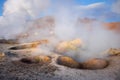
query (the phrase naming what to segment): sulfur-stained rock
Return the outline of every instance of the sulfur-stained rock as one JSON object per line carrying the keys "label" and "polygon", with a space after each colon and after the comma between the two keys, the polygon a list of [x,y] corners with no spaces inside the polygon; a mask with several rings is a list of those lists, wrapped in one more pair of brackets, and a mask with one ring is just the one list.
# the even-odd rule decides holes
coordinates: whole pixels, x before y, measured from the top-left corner
{"label": "sulfur-stained rock", "polygon": [[82,45],[82,41],[79,39],[74,39],[76,40],[68,41],[64,41],[60,43],[56,46],[56,52],[60,53],[64,53],[72,50],[73,51],[77,51],[78,48]]}
{"label": "sulfur-stained rock", "polygon": [[81,67],[80,63],[79,63],[73,59],[69,57],[65,56],[60,56],[59,58],[58,56],[57,62],[59,65],[68,66],[66,67],[75,68],[80,68]]}
{"label": "sulfur-stained rock", "polygon": [[43,55],[39,55],[41,56],[35,56],[34,58],[35,62],[41,63],[39,62],[47,63],[51,62],[51,57]]}
{"label": "sulfur-stained rock", "polygon": [[45,44],[48,43],[48,40],[39,40],[41,41],[37,41],[29,43],[20,44],[16,46],[11,47],[8,49],[13,50],[26,49],[35,48],[41,44]]}
{"label": "sulfur-stained rock", "polygon": [[107,53],[111,56],[118,55],[120,55],[120,49],[110,48],[112,49],[109,49]]}
{"label": "sulfur-stained rock", "polygon": [[6,55],[2,52],[0,52],[0,58],[4,57]]}
{"label": "sulfur-stained rock", "polygon": [[41,56],[37,56],[31,57],[23,58],[20,60],[21,62],[30,64],[35,63],[47,63],[51,62],[51,58],[49,56],[39,55]]}
{"label": "sulfur-stained rock", "polygon": [[97,69],[102,69],[106,67],[107,67],[108,63],[106,60],[95,58],[96,59],[91,59],[87,61],[82,63],[82,68],[85,69],[94,69],[92,70]]}
{"label": "sulfur-stained rock", "polygon": [[0,53],[0,61],[3,61],[5,56],[5,53],[1,52]]}
{"label": "sulfur-stained rock", "polygon": [[23,49],[27,49],[34,48],[38,46],[38,44],[32,43],[27,43],[25,44],[14,46],[8,49],[12,50],[16,50]]}

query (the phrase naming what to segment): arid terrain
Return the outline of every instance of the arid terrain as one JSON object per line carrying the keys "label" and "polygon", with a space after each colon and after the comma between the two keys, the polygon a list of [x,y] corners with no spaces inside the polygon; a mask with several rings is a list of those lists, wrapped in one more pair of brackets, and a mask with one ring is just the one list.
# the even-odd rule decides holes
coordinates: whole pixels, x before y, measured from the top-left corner
{"label": "arid terrain", "polygon": [[[110,55],[104,59],[106,60],[95,59],[82,63],[78,62],[73,59],[69,57],[65,57],[62,54],[52,53],[46,56],[45,55],[33,57],[30,56],[33,55],[37,49],[36,50],[37,45],[41,44],[45,44],[49,42],[46,40],[35,42],[34,41],[34,40],[26,41],[29,40],[29,36],[31,40],[32,38],[31,37],[31,33],[35,35],[32,35],[33,36],[38,34],[35,32],[37,29],[42,30],[47,29],[51,31],[52,31],[54,24],[55,21],[54,21],[53,17],[48,17],[41,19],[37,20],[34,22],[32,24],[26,31],[19,35],[17,35],[15,40],[9,40],[1,39],[0,42],[0,80],[120,80],[120,56],[116,54],[120,54],[120,50],[115,49],[111,49],[106,53]],[[64,53],[67,49],[73,49],[73,50],[78,47],[75,47],[80,44],[81,46],[81,43],[79,39],[77,39],[75,40],[61,43],[58,47],[58,51]],[[120,30],[120,24],[119,22],[116,22],[112,23],[103,23],[105,29],[108,30],[114,31],[115,33],[119,34]],[[90,24],[94,22],[94,20],[84,19],[83,20],[79,20],[80,22]],[[20,41],[23,40],[22,44],[24,45],[20,45],[18,41]],[[27,42],[31,42],[32,41],[32,43],[24,44],[23,42]],[[44,36],[50,36],[50,33],[49,33]],[[54,36],[53,32],[52,35],[53,36]],[[32,27],[33,25],[34,27],[34,28]],[[62,56],[64,57],[60,57],[61,56]]]}
{"label": "arid terrain", "polygon": [[120,5],[120,0],[0,0],[0,80],[120,80],[120,9],[119,11]]}
{"label": "arid terrain", "polygon": [[[21,58],[20,54],[21,50],[16,51],[12,51],[8,49],[12,46],[14,45],[12,44],[5,44],[1,43],[0,46],[0,50],[1,54],[0,59],[0,80],[120,80],[120,56],[110,56],[107,58],[105,59],[109,61],[109,65],[106,68],[93,70],[87,69],[72,68],[65,66],[57,64],[56,59],[57,59],[59,55],[57,54],[52,54],[49,56],[53,59],[51,61],[47,63],[48,62],[40,63],[30,63],[26,61],[27,62],[21,62],[20,59]],[[25,50],[23,48],[22,52],[25,54],[35,54],[33,53],[32,53],[31,49]],[[3,56],[2,52],[6,53]],[[22,55],[22,57],[25,56],[27,55]]]}

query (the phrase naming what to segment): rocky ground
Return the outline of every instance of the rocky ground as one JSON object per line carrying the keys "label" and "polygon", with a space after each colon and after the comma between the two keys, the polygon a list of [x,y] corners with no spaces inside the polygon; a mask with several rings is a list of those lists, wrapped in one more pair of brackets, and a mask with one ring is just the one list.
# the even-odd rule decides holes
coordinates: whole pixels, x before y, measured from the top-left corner
{"label": "rocky ground", "polygon": [[84,69],[80,69],[72,68],[60,65],[57,64],[56,61],[55,61],[58,56],[59,55],[53,55],[52,58],[53,58],[51,62],[47,63],[28,64],[26,63],[21,62],[18,57],[20,57],[16,54],[13,54],[7,49],[14,45],[12,44],[0,44],[0,55],[3,51],[5,53],[5,57],[4,55],[0,57],[0,80],[120,80],[120,56],[111,56],[107,59],[109,62],[109,66],[103,69],[92,70]]}

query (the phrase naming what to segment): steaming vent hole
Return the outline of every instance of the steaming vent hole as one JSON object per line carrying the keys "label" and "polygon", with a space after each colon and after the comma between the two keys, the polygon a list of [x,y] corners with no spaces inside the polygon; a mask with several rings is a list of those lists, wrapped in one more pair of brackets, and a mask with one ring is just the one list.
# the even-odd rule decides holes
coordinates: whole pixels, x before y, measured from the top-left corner
{"label": "steaming vent hole", "polygon": [[35,48],[41,44],[45,44],[48,43],[48,40],[38,40],[40,41],[36,41],[28,43],[20,44],[9,48],[9,50],[17,50],[26,49]]}
{"label": "steaming vent hole", "polygon": [[65,56],[60,56],[59,58],[58,56],[57,62],[56,60],[57,64],[68,67],[72,68],[81,69],[85,69],[83,70],[87,69],[90,70],[103,69],[107,67],[108,65],[108,61],[105,61],[107,60],[97,58],[91,59],[82,63],[80,63],[69,57]]}
{"label": "steaming vent hole", "polygon": [[[108,64],[109,65],[108,61],[103,59],[95,58],[85,61],[81,63],[77,61],[76,62],[73,58],[66,56],[60,56],[56,59],[56,63],[61,66],[72,68],[76,69],[89,70],[94,70],[107,68]],[[19,60],[23,63],[30,64],[47,64],[51,62],[52,61],[52,57],[43,55],[38,55],[40,56],[29,57],[23,58]]]}
{"label": "steaming vent hole", "polygon": [[51,57],[50,56],[40,55],[39,56],[29,57],[23,58],[19,60],[23,63],[30,64],[40,64],[38,63],[42,64],[46,64],[51,62]]}
{"label": "steaming vent hole", "polygon": [[26,44],[14,46],[9,48],[9,50],[18,50],[27,49],[36,48],[38,46],[36,44],[32,43],[30,44]]}
{"label": "steaming vent hole", "polygon": [[33,44],[23,44],[25,45],[21,45],[10,47],[9,50],[17,50],[28,49],[38,47]]}

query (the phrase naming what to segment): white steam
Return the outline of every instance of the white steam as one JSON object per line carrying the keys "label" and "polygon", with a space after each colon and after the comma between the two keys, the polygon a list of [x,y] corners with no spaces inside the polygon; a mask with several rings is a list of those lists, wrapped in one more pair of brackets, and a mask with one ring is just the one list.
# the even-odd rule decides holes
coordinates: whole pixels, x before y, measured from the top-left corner
{"label": "white steam", "polygon": [[120,47],[119,43],[120,44],[119,40],[120,40],[119,34],[113,33],[112,31],[106,30],[105,31],[104,27],[101,22],[96,21],[87,25],[85,24],[82,25],[82,22],[79,26],[79,30],[78,35],[79,33],[79,38],[83,40],[84,48],[86,50],[81,50],[79,56],[80,57],[79,60],[83,60],[96,57],[99,58],[103,58],[107,56],[107,54],[102,53],[108,49],[113,48],[120,48]]}
{"label": "white steam", "polygon": [[11,38],[15,38],[16,35],[22,32],[23,32],[24,29],[28,21],[32,20],[36,18],[38,18],[38,17],[42,11],[43,11],[47,8],[49,4],[49,0],[43,0],[45,1],[41,0],[7,0],[4,5],[4,9],[3,16],[0,16],[0,37],[8,39]]}
{"label": "white steam", "polygon": [[[81,39],[83,43],[82,48],[74,52],[75,51],[69,51],[65,53],[62,54],[65,55],[75,58],[74,59],[80,60],[78,61],[85,60],[91,58],[95,58],[93,57],[99,58],[103,58],[107,56],[107,54],[102,53],[108,49],[113,48],[120,48],[120,38],[119,34],[115,33],[112,31],[105,29],[104,23],[98,20],[100,19],[86,22],[81,22],[78,20],[77,22],[77,18],[81,17],[84,18],[86,18],[82,16],[78,16],[77,13],[74,12],[75,10],[67,4],[66,5],[61,4],[62,7],[59,7],[58,5],[58,10],[56,16],[55,14],[56,22],[55,29],[55,33],[58,39],[63,41],[76,39],[77,38]],[[85,14],[90,12],[87,12],[91,10],[92,9],[90,8],[94,9],[94,7],[100,10],[101,9],[100,7],[102,4],[102,9],[104,9],[103,3],[98,4],[97,2],[95,5],[95,3],[88,6],[84,6],[83,9],[85,8],[90,9],[90,10],[84,12],[84,10],[79,11],[80,15],[82,13],[84,13]],[[72,6],[74,5],[69,4]],[[78,21],[78,25],[77,23]]]}
{"label": "white steam", "polygon": [[[34,41],[42,39],[47,39],[51,42],[47,45],[40,46],[41,49],[46,50],[45,52],[50,53],[53,51],[58,42],[61,41],[72,40],[78,38],[82,40],[83,44],[81,48],[74,52],[75,51],[70,51],[66,53],[63,54],[69,56],[70,56],[80,61],[86,59],[95,57],[102,58],[106,56],[106,54],[102,54],[103,51],[110,48],[120,48],[120,35],[111,31],[105,29],[103,25],[103,22],[100,22],[99,20],[88,22],[82,22],[77,18],[81,17],[84,18],[84,17],[79,15],[82,13],[83,15],[84,11],[84,10],[82,10],[77,13],[76,9],[72,6],[76,6],[76,5],[69,3],[71,4],[67,4],[70,2],[67,0],[65,0],[66,1],[65,4],[63,0],[56,2],[60,4],[58,5],[54,5],[54,2],[51,7],[50,5],[50,1],[48,0],[7,0],[7,1],[4,6],[4,9],[3,16],[0,17],[0,38],[5,38],[7,39],[16,38],[17,35],[23,33],[27,34],[28,37],[26,38],[20,38],[21,42],[25,42]],[[40,16],[40,14],[46,12],[46,10],[50,10],[54,9],[53,12],[53,16],[51,20],[52,20],[54,21],[51,24],[48,19],[38,19]],[[99,6],[96,8],[100,8],[100,5],[103,5],[103,3],[100,4],[96,4],[87,6],[86,7],[82,9],[87,9],[88,9],[88,7],[94,9],[94,6]],[[85,10],[85,14],[88,12]],[[113,9],[116,11],[117,8]]]}
{"label": "white steam", "polygon": [[120,8],[119,10],[120,6],[120,0],[117,0],[112,6],[112,11],[116,13],[120,14]]}

